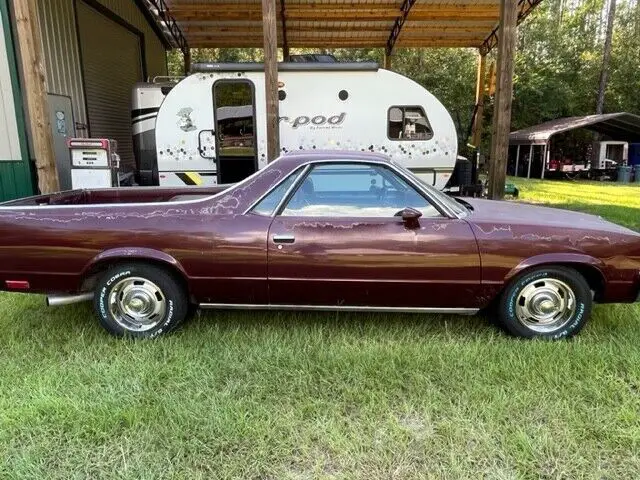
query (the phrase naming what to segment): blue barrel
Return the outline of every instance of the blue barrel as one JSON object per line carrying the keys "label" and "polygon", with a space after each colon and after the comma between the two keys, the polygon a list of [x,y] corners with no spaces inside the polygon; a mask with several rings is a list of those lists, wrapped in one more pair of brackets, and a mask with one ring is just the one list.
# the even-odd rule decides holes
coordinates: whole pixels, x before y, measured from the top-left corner
{"label": "blue barrel", "polygon": [[618,183],[630,183],[631,179],[632,167],[630,166],[619,166],[617,171],[618,173],[618,180],[617,178]]}
{"label": "blue barrel", "polygon": [[640,164],[636,164],[635,166],[634,164],[634,173],[635,183],[640,183]]}
{"label": "blue barrel", "polygon": [[617,170],[618,175],[617,179],[618,183],[630,183],[631,179],[632,169],[634,167],[628,166],[619,166]]}

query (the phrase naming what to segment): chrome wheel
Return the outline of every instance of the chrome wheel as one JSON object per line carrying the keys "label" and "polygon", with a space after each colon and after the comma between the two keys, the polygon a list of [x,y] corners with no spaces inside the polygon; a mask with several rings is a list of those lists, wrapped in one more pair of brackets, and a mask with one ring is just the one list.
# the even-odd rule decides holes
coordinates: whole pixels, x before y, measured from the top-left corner
{"label": "chrome wheel", "polygon": [[572,289],[563,281],[551,278],[533,280],[523,287],[516,300],[515,311],[517,319],[528,328],[539,333],[550,333],[562,328],[571,320],[576,310],[576,298]]}
{"label": "chrome wheel", "polygon": [[109,296],[109,308],[114,320],[122,327],[130,331],[142,332],[150,330],[157,326],[165,316],[167,300],[161,289],[154,283],[144,278],[138,277],[129,277],[118,282],[112,289]]}

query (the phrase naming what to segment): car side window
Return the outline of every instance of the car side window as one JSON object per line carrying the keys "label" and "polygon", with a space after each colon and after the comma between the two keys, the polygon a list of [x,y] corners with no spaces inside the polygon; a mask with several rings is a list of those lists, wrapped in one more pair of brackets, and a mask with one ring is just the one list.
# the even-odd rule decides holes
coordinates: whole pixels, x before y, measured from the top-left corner
{"label": "car side window", "polygon": [[279,204],[286,193],[294,183],[301,173],[303,169],[298,169],[277,186],[259,202],[254,207],[251,212],[262,215],[271,216]]}
{"label": "car side window", "polygon": [[434,217],[441,216],[439,212],[421,193],[390,169],[379,165],[339,163],[316,165],[300,184],[282,212],[282,216],[327,217],[392,217],[405,208],[412,207],[422,212],[424,217]]}

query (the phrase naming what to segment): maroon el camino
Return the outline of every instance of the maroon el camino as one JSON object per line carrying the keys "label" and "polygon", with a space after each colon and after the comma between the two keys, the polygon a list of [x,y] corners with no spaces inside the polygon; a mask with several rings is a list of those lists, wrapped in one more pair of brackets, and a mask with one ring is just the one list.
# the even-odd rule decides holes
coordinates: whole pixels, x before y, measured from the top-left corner
{"label": "maroon el camino", "polygon": [[204,189],[134,188],[72,191],[7,202],[0,206],[0,289],[47,294],[50,306],[93,299],[98,319],[111,334],[153,337],[171,330],[184,320],[191,306],[210,308],[439,312],[471,314],[490,306],[496,308],[501,325],[512,334],[525,337],[565,338],[577,333],[587,321],[593,303],[636,302],[640,288],[640,234],[591,215],[529,205],[473,199],[453,199],[427,185],[383,155],[348,152],[302,152],[284,156],[237,185]]}

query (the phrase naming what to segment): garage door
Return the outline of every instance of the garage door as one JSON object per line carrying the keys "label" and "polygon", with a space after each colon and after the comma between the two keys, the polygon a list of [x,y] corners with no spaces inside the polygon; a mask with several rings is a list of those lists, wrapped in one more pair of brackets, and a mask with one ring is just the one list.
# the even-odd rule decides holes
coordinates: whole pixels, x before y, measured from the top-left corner
{"label": "garage door", "polygon": [[118,141],[118,151],[121,157],[121,170],[133,170],[135,166],[132,143],[130,105],[132,86],[143,79],[141,44],[140,36],[94,9],[80,0],[77,4],[78,14],[78,21],[90,134],[93,138],[111,138]]}

